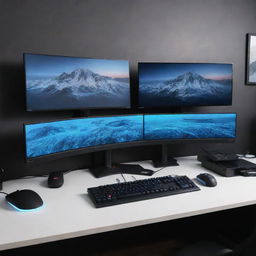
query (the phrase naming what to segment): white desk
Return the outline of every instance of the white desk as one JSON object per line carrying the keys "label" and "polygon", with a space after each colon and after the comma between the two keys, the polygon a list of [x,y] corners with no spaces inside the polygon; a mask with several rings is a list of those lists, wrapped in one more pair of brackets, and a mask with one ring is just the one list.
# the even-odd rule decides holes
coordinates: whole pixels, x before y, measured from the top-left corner
{"label": "white desk", "polygon": [[[199,185],[202,191],[181,194],[119,205],[103,208],[96,209],[91,202],[87,194],[87,188],[90,187],[116,182],[116,178],[122,179],[121,175],[113,175],[98,179],[94,178],[87,170],[78,170],[66,174],[63,187],[56,189],[51,189],[46,186],[46,178],[40,177],[28,179],[21,179],[4,182],[3,187],[3,191],[9,193],[19,189],[31,189],[39,193],[44,201],[44,206],[41,210],[34,212],[18,212],[6,203],[4,195],[0,196],[0,250],[4,250],[14,248],[70,238],[136,226],[169,220],[227,209],[254,204],[256,203],[256,177],[232,177],[226,178],[214,173],[218,183],[216,187],[212,188]],[[168,167],[157,173],[153,177],[169,175],[186,175],[193,180],[199,173],[206,172],[212,173],[202,167],[195,157],[176,158],[181,166]],[[153,168],[150,161],[138,162],[146,168]],[[128,174],[124,174],[127,181],[134,179]],[[132,175],[138,179],[149,178],[146,176]]]}

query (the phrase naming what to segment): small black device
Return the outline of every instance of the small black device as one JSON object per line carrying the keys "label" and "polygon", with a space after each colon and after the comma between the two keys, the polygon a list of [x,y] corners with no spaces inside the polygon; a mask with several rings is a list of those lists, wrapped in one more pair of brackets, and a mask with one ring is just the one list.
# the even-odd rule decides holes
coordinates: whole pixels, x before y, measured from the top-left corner
{"label": "small black device", "polygon": [[116,164],[116,167],[120,169],[119,173],[123,173],[134,174],[141,175],[152,176],[154,173],[154,171],[149,169],[146,169],[139,165],[127,164]]}
{"label": "small black device", "polygon": [[208,173],[202,173],[198,175],[197,174],[196,180],[201,184],[208,187],[215,187],[217,184],[217,182],[214,176]]}
{"label": "small black device", "polygon": [[90,168],[90,172],[97,178],[103,177],[108,175],[124,173],[129,174],[144,175],[148,176],[152,176],[154,173],[154,171],[149,169],[146,169],[141,166],[137,164],[111,164],[111,159],[109,162],[107,159],[106,166],[102,166]]}
{"label": "small black device", "polygon": [[6,195],[6,198],[7,202],[17,210],[22,211],[31,211],[37,209],[38,209],[43,206],[43,201],[42,199],[35,191],[27,189],[23,189],[25,190],[18,190]]}
{"label": "small black device", "polygon": [[239,159],[230,161],[213,161],[204,155],[198,155],[197,160],[200,161],[202,166],[214,172],[226,177],[230,177],[238,175],[242,175],[241,172],[242,170],[255,169],[256,169],[256,164],[253,163],[243,159]]}
{"label": "small black device", "polygon": [[48,179],[48,187],[51,188],[58,188],[62,186],[64,182],[64,179],[63,172],[59,171],[55,172],[53,172],[49,174]]}
{"label": "small black device", "polygon": [[137,201],[178,194],[188,192],[197,191],[201,189],[195,185],[193,181],[186,176],[164,176],[162,177],[152,178],[120,183],[88,188],[88,193],[96,208]]}
{"label": "small black device", "polygon": [[219,151],[215,151],[211,150],[211,151],[204,149],[203,150],[204,152],[206,157],[207,157],[211,160],[216,162],[221,161],[232,161],[238,159],[238,156],[234,153],[226,153]]}

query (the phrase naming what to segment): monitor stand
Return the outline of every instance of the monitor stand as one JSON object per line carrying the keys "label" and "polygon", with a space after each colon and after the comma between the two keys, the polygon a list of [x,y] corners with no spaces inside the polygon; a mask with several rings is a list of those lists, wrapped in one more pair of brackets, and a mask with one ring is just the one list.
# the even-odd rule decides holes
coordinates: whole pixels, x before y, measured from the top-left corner
{"label": "monitor stand", "polygon": [[154,172],[151,170],[145,169],[141,166],[137,164],[113,164],[112,161],[112,153],[110,150],[106,150],[105,152],[104,150],[104,166],[94,167],[90,168],[90,172],[97,178],[98,178],[110,175],[123,173],[130,174],[146,175],[151,176]]}
{"label": "monitor stand", "polygon": [[159,160],[152,160],[153,162],[153,166],[157,168],[160,167],[175,166],[179,166],[179,164],[178,164],[176,159],[169,157],[168,156],[168,151],[167,146],[166,144],[162,144],[161,147],[161,159]]}

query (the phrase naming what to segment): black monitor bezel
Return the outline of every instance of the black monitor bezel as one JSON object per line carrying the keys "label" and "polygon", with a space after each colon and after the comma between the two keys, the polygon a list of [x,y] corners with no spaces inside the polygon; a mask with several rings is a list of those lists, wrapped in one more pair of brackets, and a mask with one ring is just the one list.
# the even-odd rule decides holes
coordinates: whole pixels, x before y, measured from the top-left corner
{"label": "black monitor bezel", "polygon": [[[25,84],[25,108],[27,112],[36,112],[55,111],[65,111],[94,110],[101,110],[105,109],[109,110],[113,109],[114,110],[120,109],[121,110],[131,109],[132,107],[132,99],[131,80],[131,73],[129,60],[119,59],[108,59],[100,58],[102,59],[97,58],[85,57],[69,56],[61,55],[41,54],[25,52],[23,54],[23,65]],[[129,74],[128,82],[129,84],[129,98],[130,96],[129,102],[129,106],[125,107],[95,107],[75,108],[71,108],[51,109],[43,109],[33,110],[28,108],[28,103],[27,105],[28,100],[27,91],[27,85],[26,66],[26,60],[25,56],[29,54],[30,55],[51,56],[56,57],[73,58],[88,59],[101,60],[126,61],[128,62]]]}
{"label": "black monitor bezel", "polygon": [[[26,143],[26,137],[25,126],[27,125],[34,124],[45,123],[45,121],[39,122],[23,123],[23,131],[25,142],[25,162],[30,163],[39,162],[47,160],[57,160],[62,158],[75,156],[90,153],[102,151],[133,147],[153,145],[163,145],[179,143],[180,144],[192,142],[194,143],[197,142],[216,142],[214,143],[221,142],[235,142],[237,135],[237,112],[230,112],[226,113],[220,112],[222,113],[193,113],[196,114],[236,114],[235,133],[235,138],[202,138],[174,139],[147,140],[144,140],[144,115],[166,115],[166,113],[150,114],[138,114],[116,115],[93,116],[82,118],[75,118],[75,119],[95,118],[100,117],[107,117],[130,116],[143,116],[143,140],[128,142],[126,142],[111,144],[100,145],[83,148],[78,149],[74,149],[40,156],[28,158],[26,152],[27,152]],[[48,121],[47,123],[70,120],[73,120],[74,118],[68,118],[67,119]],[[172,115],[178,115],[182,113],[178,113],[176,114],[169,114]]]}
{"label": "black monitor bezel", "polygon": [[[138,71],[137,88],[136,107],[139,109],[144,110],[167,109],[180,107],[184,107],[184,108],[189,107],[193,107],[214,106],[231,106],[233,101],[233,89],[234,81],[233,83],[234,76],[233,67],[233,63],[215,62],[138,62]],[[196,104],[187,105],[183,104],[160,106],[151,106],[149,107],[140,105],[140,65],[143,64],[190,64],[226,64],[231,65],[232,72],[231,87],[231,102],[227,104],[213,104],[215,105],[207,104],[209,105],[203,104]]]}

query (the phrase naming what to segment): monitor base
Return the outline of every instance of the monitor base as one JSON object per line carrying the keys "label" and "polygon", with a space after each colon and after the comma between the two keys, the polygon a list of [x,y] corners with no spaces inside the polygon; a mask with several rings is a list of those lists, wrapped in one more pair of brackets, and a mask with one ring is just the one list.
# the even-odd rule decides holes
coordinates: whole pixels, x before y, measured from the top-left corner
{"label": "monitor base", "polygon": [[161,149],[160,154],[161,152],[161,157],[156,160],[152,160],[153,164],[153,165],[155,168],[162,167],[175,166],[179,166],[176,159],[173,158],[168,156],[168,151],[167,144],[161,144]]}
{"label": "monitor base", "polygon": [[103,166],[92,168],[90,168],[90,172],[94,175],[94,177],[98,178],[111,175],[124,173],[126,174],[145,175],[149,176],[153,175],[154,171],[147,169],[145,169],[141,166],[137,164],[113,164],[112,167]]}
{"label": "monitor base", "polygon": [[157,168],[162,167],[175,166],[179,166],[179,165],[176,159],[172,158],[168,158],[168,159],[164,161],[158,160],[152,160],[153,164],[154,167]]}

